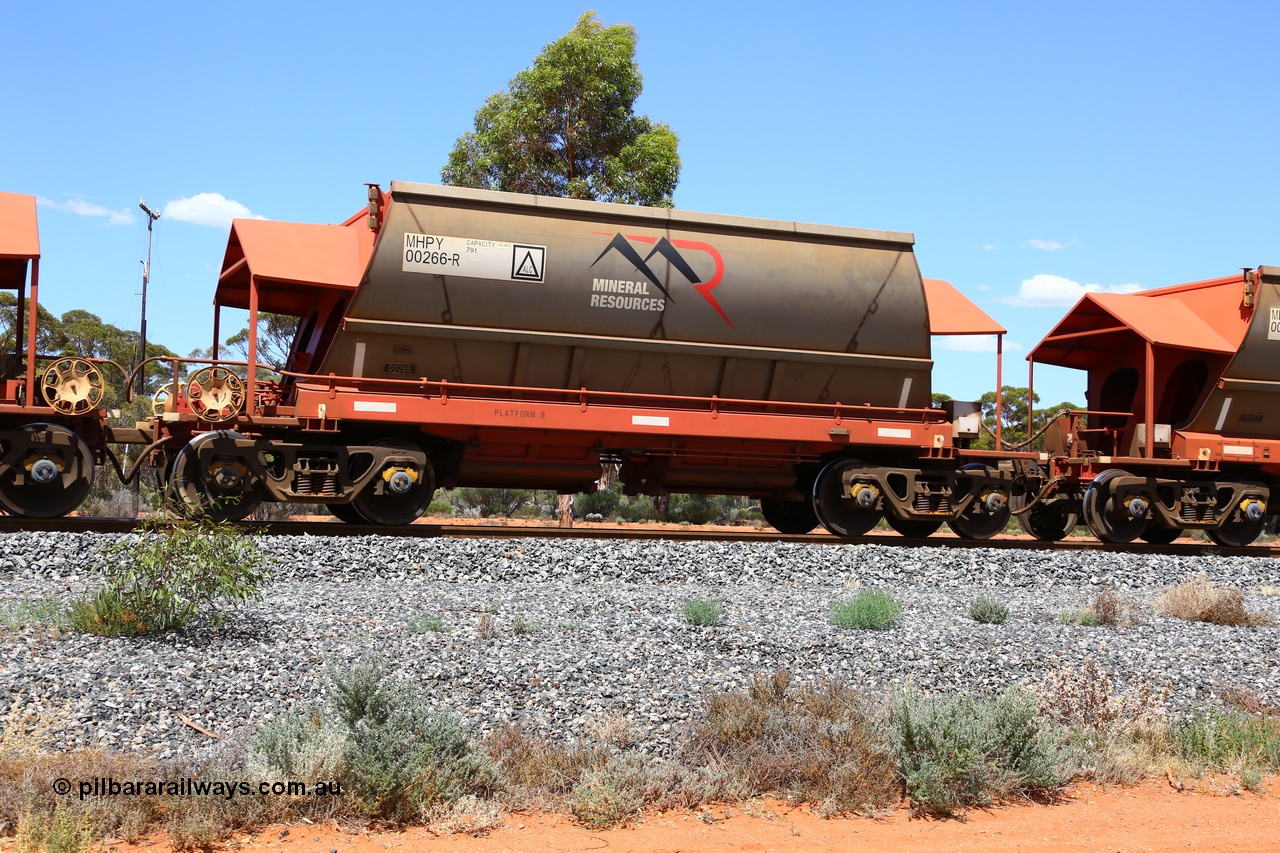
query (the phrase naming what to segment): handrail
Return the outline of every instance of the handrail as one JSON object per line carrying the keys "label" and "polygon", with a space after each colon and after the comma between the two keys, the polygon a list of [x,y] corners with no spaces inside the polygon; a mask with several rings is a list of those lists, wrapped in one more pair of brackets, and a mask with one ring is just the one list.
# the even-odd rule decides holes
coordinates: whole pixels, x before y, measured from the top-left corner
{"label": "handrail", "polygon": [[678,403],[710,407],[721,413],[728,407],[771,407],[775,409],[798,410],[830,409],[837,419],[861,419],[874,413],[919,414],[922,422],[947,422],[943,410],[847,404],[842,402],[818,403],[677,395],[644,394],[635,392],[590,390],[584,387],[577,389],[459,383],[446,380],[430,380],[423,377],[416,380],[295,373],[285,370],[276,370],[279,375],[302,381],[320,382],[332,388],[339,384],[421,389],[424,394],[433,389],[444,400],[458,395],[458,391],[520,393],[522,401],[529,402],[532,397],[567,397],[566,402],[578,402],[585,406],[589,399],[604,399],[668,405]]}
{"label": "handrail", "polygon": [[[130,402],[134,399],[133,391],[139,372],[143,370],[146,365],[152,362],[165,362],[172,363],[173,367],[174,381],[178,383],[178,364],[204,364],[228,367],[249,367],[249,361],[233,361],[221,359],[183,357],[173,356],[152,356],[139,363],[128,377],[128,384],[129,393],[126,402]],[[271,365],[258,363],[254,365],[255,370],[267,370],[278,375],[284,375],[282,371]]]}

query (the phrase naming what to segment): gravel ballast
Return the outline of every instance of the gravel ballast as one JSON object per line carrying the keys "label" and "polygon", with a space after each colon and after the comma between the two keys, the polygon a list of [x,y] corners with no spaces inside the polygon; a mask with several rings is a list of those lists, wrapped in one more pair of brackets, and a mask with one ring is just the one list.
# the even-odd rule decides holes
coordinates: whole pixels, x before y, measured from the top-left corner
{"label": "gravel ballast", "polygon": [[[922,691],[986,692],[1039,683],[1050,671],[1096,659],[1119,692],[1144,682],[1172,687],[1170,703],[1186,707],[1238,687],[1280,704],[1280,626],[1229,627],[1177,620],[1153,612],[1162,590],[1203,571],[1213,583],[1243,588],[1249,609],[1280,619],[1280,559],[841,545],[592,540],[273,537],[261,541],[275,559],[274,578],[260,602],[235,612],[219,630],[202,623],[156,636],[113,640],[40,625],[0,629],[0,704],[70,707],[74,722],[60,733],[59,749],[97,745],[167,757],[196,757],[216,743],[178,718],[239,741],[265,718],[322,700],[330,671],[373,660],[425,688],[440,708],[454,712],[479,733],[513,720],[555,737],[572,737],[619,716],[628,721],[641,745],[662,753],[678,744],[681,726],[710,694],[745,687],[756,674],[787,668],[799,684],[842,679],[876,694],[907,683]],[[86,596],[98,583],[90,555],[111,536],[72,533],[0,534],[0,606],[51,598],[68,603]],[[830,605],[868,587],[887,591],[904,610],[898,624],[884,631],[843,631],[828,623]],[[1061,613],[1080,609],[1105,589],[1115,593],[1137,619],[1119,630],[1062,624]],[[719,625],[699,628],[684,621],[680,606],[695,596],[724,603]],[[1011,609],[1004,625],[979,624],[968,617],[969,603],[979,595],[999,599]],[[438,615],[448,631],[422,630],[422,618]]]}

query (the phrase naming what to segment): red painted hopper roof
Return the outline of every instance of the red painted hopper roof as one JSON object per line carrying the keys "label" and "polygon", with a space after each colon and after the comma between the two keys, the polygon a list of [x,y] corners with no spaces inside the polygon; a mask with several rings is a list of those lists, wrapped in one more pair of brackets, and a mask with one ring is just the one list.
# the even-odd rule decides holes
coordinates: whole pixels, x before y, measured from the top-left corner
{"label": "red painted hopper roof", "polygon": [[259,311],[297,315],[313,302],[310,290],[316,287],[354,289],[358,286],[372,250],[374,236],[361,220],[354,219],[345,225],[321,225],[259,220],[238,219],[233,222],[217,290],[216,302],[227,307],[248,308],[250,276],[267,285],[259,288]]}
{"label": "red painted hopper roof", "polygon": [[1242,275],[1238,275],[1132,294],[1087,293],[1031,352],[1029,359],[1039,363],[1082,369],[1107,360],[1118,345],[1116,335],[1135,334],[1153,345],[1224,354],[1236,353],[1248,326],[1250,311],[1241,307]]}
{"label": "red painted hopper roof", "polygon": [[976,335],[1005,334],[1006,330],[946,280],[923,279],[928,310],[931,335]]}
{"label": "red painted hopper roof", "polygon": [[38,259],[40,255],[36,210],[36,201],[34,196],[9,193],[0,193],[0,258],[11,259]]}

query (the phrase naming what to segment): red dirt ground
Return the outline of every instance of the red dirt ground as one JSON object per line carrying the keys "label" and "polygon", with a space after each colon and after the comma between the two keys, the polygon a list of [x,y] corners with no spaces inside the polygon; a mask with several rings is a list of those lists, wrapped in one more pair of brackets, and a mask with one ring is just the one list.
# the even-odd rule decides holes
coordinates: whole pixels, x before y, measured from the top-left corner
{"label": "red dirt ground", "polygon": [[[1196,780],[1193,790],[1178,791],[1162,778],[1130,788],[1078,786],[1053,805],[1022,804],[969,812],[963,820],[910,819],[904,807],[881,821],[867,818],[822,819],[808,809],[777,802],[762,802],[750,807],[719,806],[691,812],[648,815],[633,827],[588,831],[564,815],[515,813],[484,837],[457,835],[438,837],[425,829],[376,833],[328,824],[269,828],[256,835],[235,838],[224,848],[249,853],[381,853],[388,850],[420,853],[562,853],[603,850],[613,853],[677,853],[681,851],[921,851],[927,853],[992,850],[1055,853],[1082,851],[1254,851],[1258,853],[1280,851],[1280,795],[1280,777],[1267,780],[1262,794],[1241,793],[1231,780]],[[157,839],[134,845],[109,845],[115,853],[168,853],[168,845]]]}

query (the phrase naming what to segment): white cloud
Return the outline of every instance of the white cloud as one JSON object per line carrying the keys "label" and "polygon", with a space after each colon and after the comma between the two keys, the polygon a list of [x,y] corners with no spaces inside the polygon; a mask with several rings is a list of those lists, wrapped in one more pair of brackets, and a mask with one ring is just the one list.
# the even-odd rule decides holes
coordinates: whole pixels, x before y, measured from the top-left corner
{"label": "white cloud", "polygon": [[998,247],[996,244],[985,244],[981,247],[983,252],[997,251]]}
{"label": "white cloud", "polygon": [[1037,307],[1074,305],[1085,293],[1132,293],[1143,289],[1140,285],[1133,283],[1103,286],[1098,284],[1082,284],[1066,278],[1049,274],[1038,274],[1021,282],[1018,295],[1010,297],[1005,297],[1000,300],[1006,304]]}
{"label": "white cloud", "polygon": [[1065,243],[1058,240],[1048,240],[1036,238],[1032,238],[1021,244],[1024,247],[1050,252],[1059,251],[1065,249],[1078,248],[1082,245],[1078,239],[1073,239]]}
{"label": "white cloud", "polygon": [[[996,352],[996,335],[940,335],[932,338],[934,347],[938,349],[963,352]],[[1017,342],[1006,340],[1002,348],[1005,353],[1022,351],[1022,346]]]}
{"label": "white cloud", "polygon": [[135,222],[136,218],[132,211],[127,208],[116,210],[111,209],[103,205],[88,201],[80,197],[72,198],[64,202],[59,202],[43,197],[37,197],[37,205],[82,216],[95,217],[107,217],[107,225],[129,225]]}
{"label": "white cloud", "polygon": [[200,225],[223,228],[229,227],[233,219],[238,218],[267,219],[262,216],[253,214],[245,205],[225,197],[219,193],[199,193],[190,197],[184,197],[169,202],[163,207],[162,215],[170,219]]}

